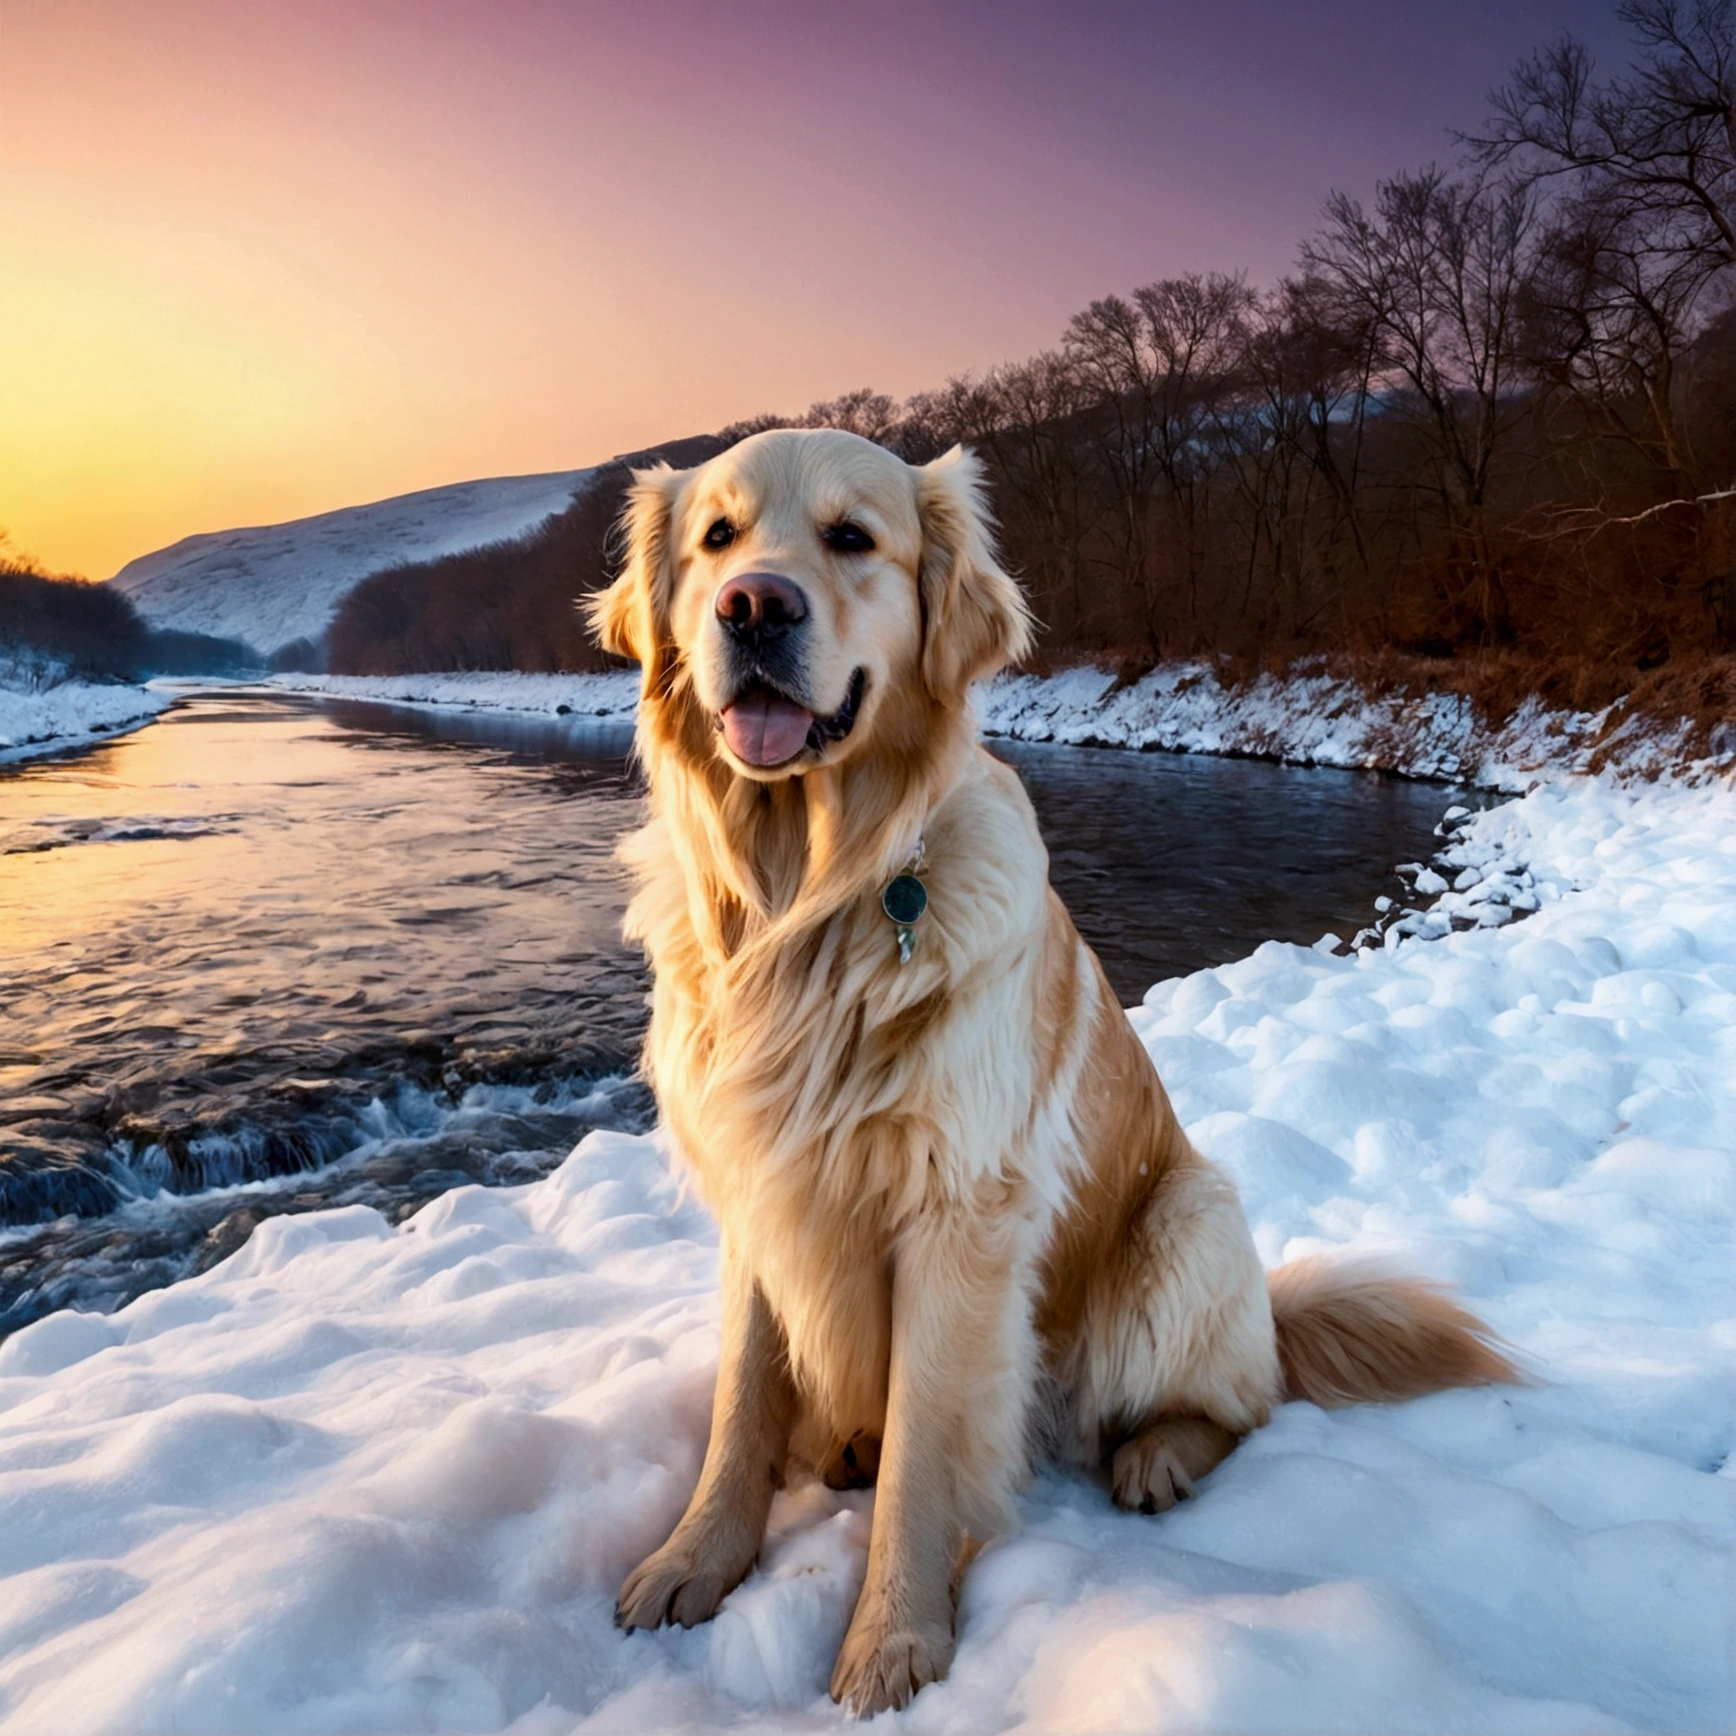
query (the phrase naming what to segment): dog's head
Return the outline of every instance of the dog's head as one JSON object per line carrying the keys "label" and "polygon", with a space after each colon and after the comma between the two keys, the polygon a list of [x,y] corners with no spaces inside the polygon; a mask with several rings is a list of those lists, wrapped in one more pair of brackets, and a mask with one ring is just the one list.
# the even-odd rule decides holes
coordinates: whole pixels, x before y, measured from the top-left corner
{"label": "dog's head", "polygon": [[960,448],[926,466],[912,466],[863,438],[836,430],[778,430],[752,437],[695,470],[655,469],[637,474],[625,517],[627,557],[621,576],[592,603],[592,622],[605,649],[641,662],[646,704],[690,705],[716,756],[740,776],[770,782],[867,752],[888,723],[959,706],[970,683],[1024,654],[1031,622],[1018,589],[993,556],[977,461]]}

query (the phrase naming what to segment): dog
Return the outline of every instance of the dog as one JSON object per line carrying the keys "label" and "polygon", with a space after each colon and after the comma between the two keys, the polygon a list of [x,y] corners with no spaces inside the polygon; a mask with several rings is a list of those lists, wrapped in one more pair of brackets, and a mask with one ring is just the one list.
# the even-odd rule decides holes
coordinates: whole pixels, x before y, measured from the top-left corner
{"label": "dog", "polygon": [[655,972],[645,1065],[663,1116],[721,1228],[722,1344],[708,1447],[696,1491],[671,1537],[625,1580],[616,1614],[624,1629],[704,1622],[756,1562],[773,1496],[794,1456],[840,1487],[878,1478],[865,1580],[831,1678],[832,1697],[859,1716],[902,1705],[950,1665],[957,1583],[974,1550],[1010,1524],[1010,1499],[1037,1453],[1106,1469],[1118,1505],[1157,1514],[1185,1496],[1286,1398],[1335,1405],[1518,1378],[1488,1330],[1431,1284],[1312,1261],[1263,1272],[1232,1182],[1191,1147],[1098,962],[1048,883],[1046,853],[1020,780],[979,745],[970,688],[1029,651],[1033,620],[994,549],[979,463],[961,448],[920,467],[848,432],[778,430],[754,435],[694,469],[637,472],[623,517],[625,564],[589,607],[600,644],[642,668],[636,746],[649,782],[650,821],[622,849],[637,886],[625,923]]}

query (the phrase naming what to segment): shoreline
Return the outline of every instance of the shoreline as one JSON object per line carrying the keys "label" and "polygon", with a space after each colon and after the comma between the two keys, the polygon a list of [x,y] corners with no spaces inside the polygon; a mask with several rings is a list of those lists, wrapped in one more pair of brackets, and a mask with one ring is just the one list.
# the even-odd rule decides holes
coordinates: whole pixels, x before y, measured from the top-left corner
{"label": "shoreline", "polygon": [[1375,771],[1517,795],[1557,777],[1604,774],[1618,783],[1665,780],[1694,785],[1726,780],[1736,773],[1736,728],[1726,727],[1717,758],[1693,758],[1689,720],[1666,724],[1622,712],[1621,704],[1574,712],[1529,696],[1500,724],[1491,724],[1464,693],[1406,690],[1374,691],[1319,664],[1228,686],[1203,662],[1165,663],[1123,687],[1109,671],[1084,664],[1043,676],[1005,673],[980,692],[979,705],[986,732],[1023,740],[1260,758],[1289,764]]}
{"label": "shoreline", "polygon": [[131,732],[154,721],[173,703],[174,693],[132,684],[67,681],[29,691],[0,685],[0,769],[93,746]]}
{"label": "shoreline", "polygon": [[[1396,690],[1377,692],[1318,666],[1226,685],[1206,663],[1165,663],[1128,684],[1096,665],[1074,665],[1046,675],[1006,672],[977,690],[974,704],[985,736],[1061,745],[1258,759],[1289,765],[1359,770],[1515,795],[1557,778],[1594,775],[1626,783],[1729,784],[1736,779],[1736,724],[1714,730],[1712,756],[1694,757],[1690,722],[1664,723],[1610,707],[1574,712],[1529,696],[1500,725],[1489,723],[1463,693]],[[67,682],[33,691],[0,687],[0,767],[88,747],[146,725],[186,692],[226,687],[440,710],[631,723],[638,701],[636,671],[556,674],[515,671],[459,671],[390,676],[286,674],[245,681],[165,679],[144,686]]]}
{"label": "shoreline", "polygon": [[[1498,727],[1484,722],[1469,698],[1455,693],[1370,692],[1348,678],[1304,670],[1226,687],[1205,663],[1165,663],[1124,687],[1110,671],[1082,664],[1044,675],[1005,673],[976,690],[977,711],[984,734],[1032,742],[1264,759],[1285,764],[1371,771],[1516,795],[1559,776],[1608,775],[1617,782],[1666,780],[1694,785],[1730,780],[1736,773],[1736,727],[1712,759],[1689,756],[1690,724],[1670,725],[1620,714],[1617,707],[1571,712],[1529,697]],[[602,673],[547,675],[518,672],[455,672],[394,676],[277,675],[257,684],[262,689],[455,710],[482,710],[629,720],[637,705],[637,676],[629,670]]]}

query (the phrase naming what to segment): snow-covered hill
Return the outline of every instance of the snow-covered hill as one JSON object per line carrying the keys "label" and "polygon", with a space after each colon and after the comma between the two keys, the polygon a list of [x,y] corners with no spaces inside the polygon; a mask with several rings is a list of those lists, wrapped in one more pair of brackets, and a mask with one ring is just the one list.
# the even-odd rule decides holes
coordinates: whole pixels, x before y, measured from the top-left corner
{"label": "snow-covered hill", "polygon": [[576,471],[487,479],[440,487],[279,524],[195,535],[129,563],[109,582],[130,597],[150,626],[242,640],[266,656],[300,639],[318,640],[346,594],[364,577],[389,565],[430,559],[518,536],[565,507],[594,471]]}

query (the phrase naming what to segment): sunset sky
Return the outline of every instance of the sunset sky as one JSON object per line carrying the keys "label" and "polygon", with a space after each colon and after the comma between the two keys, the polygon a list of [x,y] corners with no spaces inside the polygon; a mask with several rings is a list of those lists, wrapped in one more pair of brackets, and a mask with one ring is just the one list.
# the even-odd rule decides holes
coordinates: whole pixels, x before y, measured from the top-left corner
{"label": "sunset sky", "polygon": [[1055,343],[1069,314],[1093,297],[1191,267],[1281,274],[1331,187],[1366,193],[1379,175],[1450,155],[1449,126],[1473,126],[1514,58],[1570,27],[1612,56],[1622,36],[1596,0],[1152,0],[1147,4],[805,5],[654,0],[617,4],[405,0],[4,0],[0,8],[0,526],[50,568],[105,578],[129,558],[195,531],[273,521],[468,477],[578,467],[619,451],[867,384],[900,394]]}

